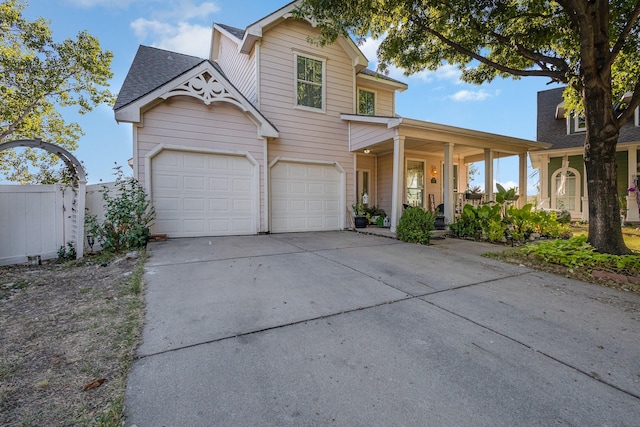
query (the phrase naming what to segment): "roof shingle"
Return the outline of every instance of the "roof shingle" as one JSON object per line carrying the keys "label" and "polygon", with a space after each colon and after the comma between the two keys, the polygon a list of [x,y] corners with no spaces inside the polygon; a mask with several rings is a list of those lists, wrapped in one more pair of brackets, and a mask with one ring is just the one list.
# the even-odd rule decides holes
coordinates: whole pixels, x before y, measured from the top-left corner
{"label": "roof shingle", "polygon": [[141,45],[138,50],[120,91],[113,109],[117,110],[151,92],[163,84],[175,78],[207,60],[197,57],[178,53]]}

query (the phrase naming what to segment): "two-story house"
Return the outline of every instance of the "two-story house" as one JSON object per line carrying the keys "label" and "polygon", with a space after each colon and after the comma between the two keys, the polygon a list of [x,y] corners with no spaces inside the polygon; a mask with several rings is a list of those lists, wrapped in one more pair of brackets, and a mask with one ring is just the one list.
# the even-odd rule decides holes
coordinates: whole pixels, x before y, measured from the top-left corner
{"label": "two-story house", "polygon": [[[545,208],[570,210],[574,220],[589,220],[587,183],[583,157],[586,126],[583,117],[577,116],[565,111],[562,94],[564,87],[538,92],[537,105],[537,140],[552,144],[550,148],[543,151],[531,152],[531,159],[533,167],[539,170],[540,185],[538,195],[540,206]],[[640,209],[636,199],[636,192],[628,192],[628,188],[635,188],[637,178],[640,173],[640,125],[638,111],[636,109],[634,119],[621,128],[617,146],[618,194],[626,209],[626,222],[640,222]],[[621,103],[626,101],[622,98]]]}
{"label": "two-story house", "polygon": [[447,221],[452,221],[457,201],[467,182],[467,164],[484,160],[488,166],[485,179],[490,198],[493,185],[493,159],[516,155],[520,160],[520,188],[526,189],[526,158],[528,151],[546,148],[546,144],[400,117],[395,113],[395,94],[408,89],[406,84],[367,69],[368,61],[351,38],[341,38],[324,48],[308,42],[308,38],[320,35],[310,22],[291,16],[296,6],[295,0],[242,30],[214,23],[210,43],[210,57],[204,59],[144,46],[140,46],[114,106],[116,121],[133,123],[133,172],[150,194],[158,215],[153,231],[175,237],[349,229],[352,204],[366,193],[369,204],[383,208],[391,218],[391,229],[395,229],[405,203],[430,208],[442,204]]}

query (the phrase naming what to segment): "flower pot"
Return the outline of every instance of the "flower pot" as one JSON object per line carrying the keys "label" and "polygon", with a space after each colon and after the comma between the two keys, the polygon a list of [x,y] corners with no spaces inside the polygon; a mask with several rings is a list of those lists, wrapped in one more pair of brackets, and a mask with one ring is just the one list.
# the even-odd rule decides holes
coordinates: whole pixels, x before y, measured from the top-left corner
{"label": "flower pot", "polygon": [[439,216],[435,216],[435,220],[434,227],[436,230],[446,230],[445,217],[441,215],[437,215]]}
{"label": "flower pot", "polygon": [[482,194],[470,193],[465,193],[465,199],[470,200],[481,200],[482,198]]}
{"label": "flower pot", "polygon": [[366,228],[368,223],[368,219],[366,217],[362,216],[358,217],[354,217],[355,227],[358,228]]}

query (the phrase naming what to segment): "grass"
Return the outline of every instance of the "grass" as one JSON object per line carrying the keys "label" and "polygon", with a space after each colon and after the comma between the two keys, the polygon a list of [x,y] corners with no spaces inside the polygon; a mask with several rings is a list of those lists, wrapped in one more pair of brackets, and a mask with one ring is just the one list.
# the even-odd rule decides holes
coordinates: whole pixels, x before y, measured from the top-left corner
{"label": "grass", "polygon": [[[640,231],[630,226],[622,227],[623,237],[625,243],[628,248],[636,252],[640,252]],[[585,225],[574,225],[572,229],[574,236],[586,236],[588,233],[588,227]]]}
{"label": "grass", "polygon": [[[133,362],[143,323],[144,307],[142,280],[146,256],[142,251],[137,259],[102,254],[62,263],[49,262],[39,266],[9,266],[0,268],[0,322],[3,326],[0,350],[0,426],[66,425],[115,427],[123,425],[124,399],[127,375]],[[85,392],[83,386],[100,377],[107,380],[99,387]]]}
{"label": "grass", "polygon": [[[640,284],[637,280],[640,275],[640,251],[630,255],[619,256],[599,253],[587,243],[587,233],[579,228],[571,239],[565,240],[560,239],[544,241],[497,253],[485,254],[485,256],[508,262],[526,265],[526,266],[584,281],[640,294]],[[625,237],[631,234],[631,242],[640,237],[638,230],[628,229],[625,233]],[[597,270],[598,274],[591,274]]]}

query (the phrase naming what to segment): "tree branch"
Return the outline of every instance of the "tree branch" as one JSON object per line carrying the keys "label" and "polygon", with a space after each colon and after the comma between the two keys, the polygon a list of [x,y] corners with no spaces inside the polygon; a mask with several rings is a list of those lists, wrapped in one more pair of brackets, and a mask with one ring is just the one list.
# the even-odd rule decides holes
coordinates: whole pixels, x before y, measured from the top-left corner
{"label": "tree branch", "polygon": [[474,59],[499,71],[516,76],[522,77],[527,76],[548,77],[556,81],[566,83],[567,81],[565,73],[560,71],[530,70],[523,70],[505,66],[491,60],[485,56],[478,54],[455,42],[449,39],[440,33],[427,26],[423,29],[439,39],[440,41],[458,51]]}
{"label": "tree branch", "polygon": [[610,56],[607,64],[608,68],[612,66],[616,58],[626,43],[626,39],[635,25],[637,24],[638,18],[640,15],[640,1],[638,1],[627,22],[623,30],[620,34],[615,44],[611,50]]}

